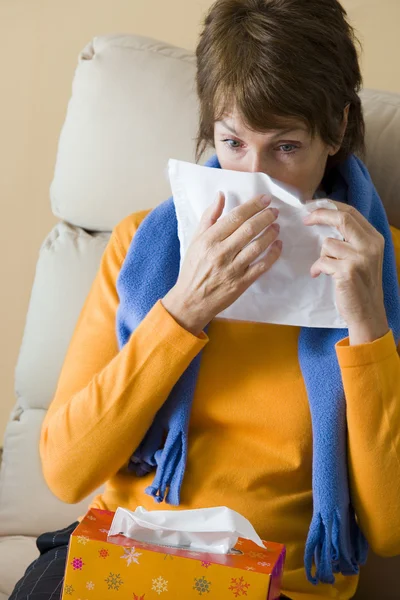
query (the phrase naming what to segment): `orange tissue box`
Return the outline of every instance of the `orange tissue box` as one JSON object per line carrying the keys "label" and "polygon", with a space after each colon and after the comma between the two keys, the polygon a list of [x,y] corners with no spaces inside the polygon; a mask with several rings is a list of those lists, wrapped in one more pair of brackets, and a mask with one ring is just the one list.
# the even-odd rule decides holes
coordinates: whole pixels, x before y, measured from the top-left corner
{"label": "orange tissue box", "polygon": [[214,554],[181,549],[176,547],[162,546],[140,542],[121,535],[107,537],[115,513],[91,508],[72,534],[70,540],[62,596],[62,600],[181,600],[206,598],[221,600],[245,597],[249,600],[276,600],[280,597],[281,582],[286,552],[284,544],[264,541],[265,551],[249,539],[239,538],[232,554]]}

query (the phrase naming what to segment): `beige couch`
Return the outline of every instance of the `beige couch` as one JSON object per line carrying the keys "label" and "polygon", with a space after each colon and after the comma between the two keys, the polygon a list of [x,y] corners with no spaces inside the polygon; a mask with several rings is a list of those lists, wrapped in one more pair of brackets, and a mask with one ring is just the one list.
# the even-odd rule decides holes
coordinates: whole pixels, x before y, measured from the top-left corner
{"label": "beige couch", "polygon": [[[156,205],[171,195],[165,170],[168,157],[193,161],[197,111],[194,82],[195,62],[192,53],[155,40],[134,36],[115,35],[95,38],[81,53],[73,85],[73,90],[60,140],[54,178],[51,188],[52,209],[60,221],[44,241],[40,251],[23,340],[16,370],[16,402],[7,427],[0,478],[0,600],[5,600],[29,563],[37,556],[35,539],[41,532],[61,528],[85,513],[89,498],[77,505],[62,504],[48,489],[42,477],[38,453],[38,442],[42,420],[53,395],[64,356],[76,321],[112,228],[129,213]],[[362,94],[367,124],[368,166],[385,205],[391,224],[400,228],[400,96],[365,89]],[[400,558],[382,559],[371,555],[367,567],[363,569],[358,599],[400,599]]]}

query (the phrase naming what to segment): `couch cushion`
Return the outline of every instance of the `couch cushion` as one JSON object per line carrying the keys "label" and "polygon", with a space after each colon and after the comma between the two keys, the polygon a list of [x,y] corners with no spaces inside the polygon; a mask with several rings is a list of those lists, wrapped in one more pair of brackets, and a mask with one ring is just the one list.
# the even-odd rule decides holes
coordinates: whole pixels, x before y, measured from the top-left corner
{"label": "couch cushion", "polygon": [[68,505],[61,502],[50,492],[42,476],[38,446],[41,425],[44,413],[53,397],[66,351],[82,306],[98,268],[101,256],[109,238],[107,233],[93,234],[61,222],[52,231],[41,246],[28,312],[23,339],[16,370],[16,390],[18,399],[5,434],[3,459],[0,475],[0,535],[24,534],[37,536],[45,531],[56,530],[69,524],[86,511],[89,499],[77,505]]}
{"label": "couch cushion", "polygon": [[72,94],[60,139],[54,177],[51,187],[52,208],[55,215],[71,223],[92,230],[110,231],[121,219],[132,212],[153,207],[171,195],[165,168],[169,157],[190,161],[194,160],[194,141],[197,125],[197,103],[194,83],[195,63],[193,53],[150,38],[133,35],[108,35],[94,38],[81,53],[75,75]]}
{"label": "couch cushion", "polygon": [[0,600],[7,600],[14,588],[16,584],[23,576],[27,567],[38,557],[39,553],[36,544],[35,538],[24,536],[10,536],[8,537],[0,537]]}
{"label": "couch cushion", "polygon": [[366,124],[366,144],[367,150],[366,163],[376,188],[384,204],[390,223],[400,229],[400,170],[398,164],[398,158],[400,154],[400,94],[382,91],[364,89],[360,94],[363,104],[364,115]]}
{"label": "couch cushion", "polygon": [[44,532],[57,530],[73,523],[80,516],[85,514],[89,503],[94,494],[79,503],[72,505],[63,503],[52,494],[44,480],[42,473],[38,448],[40,431],[45,411],[38,409],[21,410],[14,409],[12,418],[8,425],[6,432],[3,460],[0,476],[0,535],[27,535],[36,537]]}
{"label": "couch cushion", "polygon": [[15,373],[16,380],[15,384],[18,403],[22,408],[40,408],[47,409],[56,389],[58,378],[74,327],[99,265],[100,259],[109,238],[109,233],[91,234],[79,228],[73,227],[65,223],[60,223],[52,230],[43,243],[40,252],[28,310],[25,328]]}

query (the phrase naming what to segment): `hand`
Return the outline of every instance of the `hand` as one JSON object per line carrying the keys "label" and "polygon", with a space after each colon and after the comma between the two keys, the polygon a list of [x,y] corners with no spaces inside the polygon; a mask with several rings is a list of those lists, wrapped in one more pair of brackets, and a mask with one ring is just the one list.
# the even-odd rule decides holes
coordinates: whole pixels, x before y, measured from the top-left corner
{"label": "hand", "polygon": [[338,211],[327,209],[317,209],[302,220],[307,225],[321,224],[333,226],[342,234],[343,241],[332,238],[326,238],[323,243],[320,257],[312,266],[310,271],[312,278],[317,277],[322,273],[332,276],[335,283],[337,308],[353,335],[353,343],[361,343],[382,337],[389,329],[384,303],[382,280],[383,262],[385,239],[355,208],[341,202],[329,200],[337,206]]}
{"label": "hand", "polygon": [[[162,300],[163,305],[180,324],[197,335],[215,316],[230,305],[263,273],[269,270],[281,254],[282,241],[278,240],[279,226],[275,222],[279,210],[266,208],[272,200],[260,195],[235,208],[219,220],[225,204],[224,194],[220,192],[216,201],[204,211],[199,225],[188,249],[176,284]],[[254,261],[269,248],[268,253],[261,260]]]}

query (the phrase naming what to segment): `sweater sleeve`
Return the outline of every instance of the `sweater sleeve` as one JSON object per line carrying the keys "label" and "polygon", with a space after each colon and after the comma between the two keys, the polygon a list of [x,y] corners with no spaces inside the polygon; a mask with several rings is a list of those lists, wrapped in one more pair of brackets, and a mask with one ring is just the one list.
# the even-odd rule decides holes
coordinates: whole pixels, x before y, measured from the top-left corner
{"label": "sweater sleeve", "polygon": [[382,556],[394,556],[400,554],[399,502],[400,494],[400,358],[394,342],[393,334],[390,330],[385,336],[370,343],[349,347],[349,338],[342,340],[335,346],[341,370],[347,406],[349,475],[352,500],[360,526],[374,552]]}
{"label": "sweater sleeve", "polygon": [[[353,346],[349,346],[349,338],[345,338],[336,344],[336,351],[341,371],[347,406],[349,475],[352,499],[359,524],[372,549],[376,554],[386,557],[400,555],[400,527],[399,514],[400,478],[400,345],[397,349],[391,329],[386,335],[372,342]],[[395,244],[398,274],[400,279],[400,231],[392,229]]]}
{"label": "sweater sleeve", "polygon": [[43,422],[40,440],[40,453],[44,477],[52,492],[62,500],[69,503],[79,502],[117,472],[127,461],[144,436],[157,412],[184,371],[209,340],[203,331],[198,337],[181,327],[158,300],[133,333],[124,347],[119,352],[116,334],[116,313],[119,302],[116,286],[116,280],[126,252],[118,237],[118,226],[113,232],[101,260],[100,266],[77,322],[63,365],[54,397]]}

